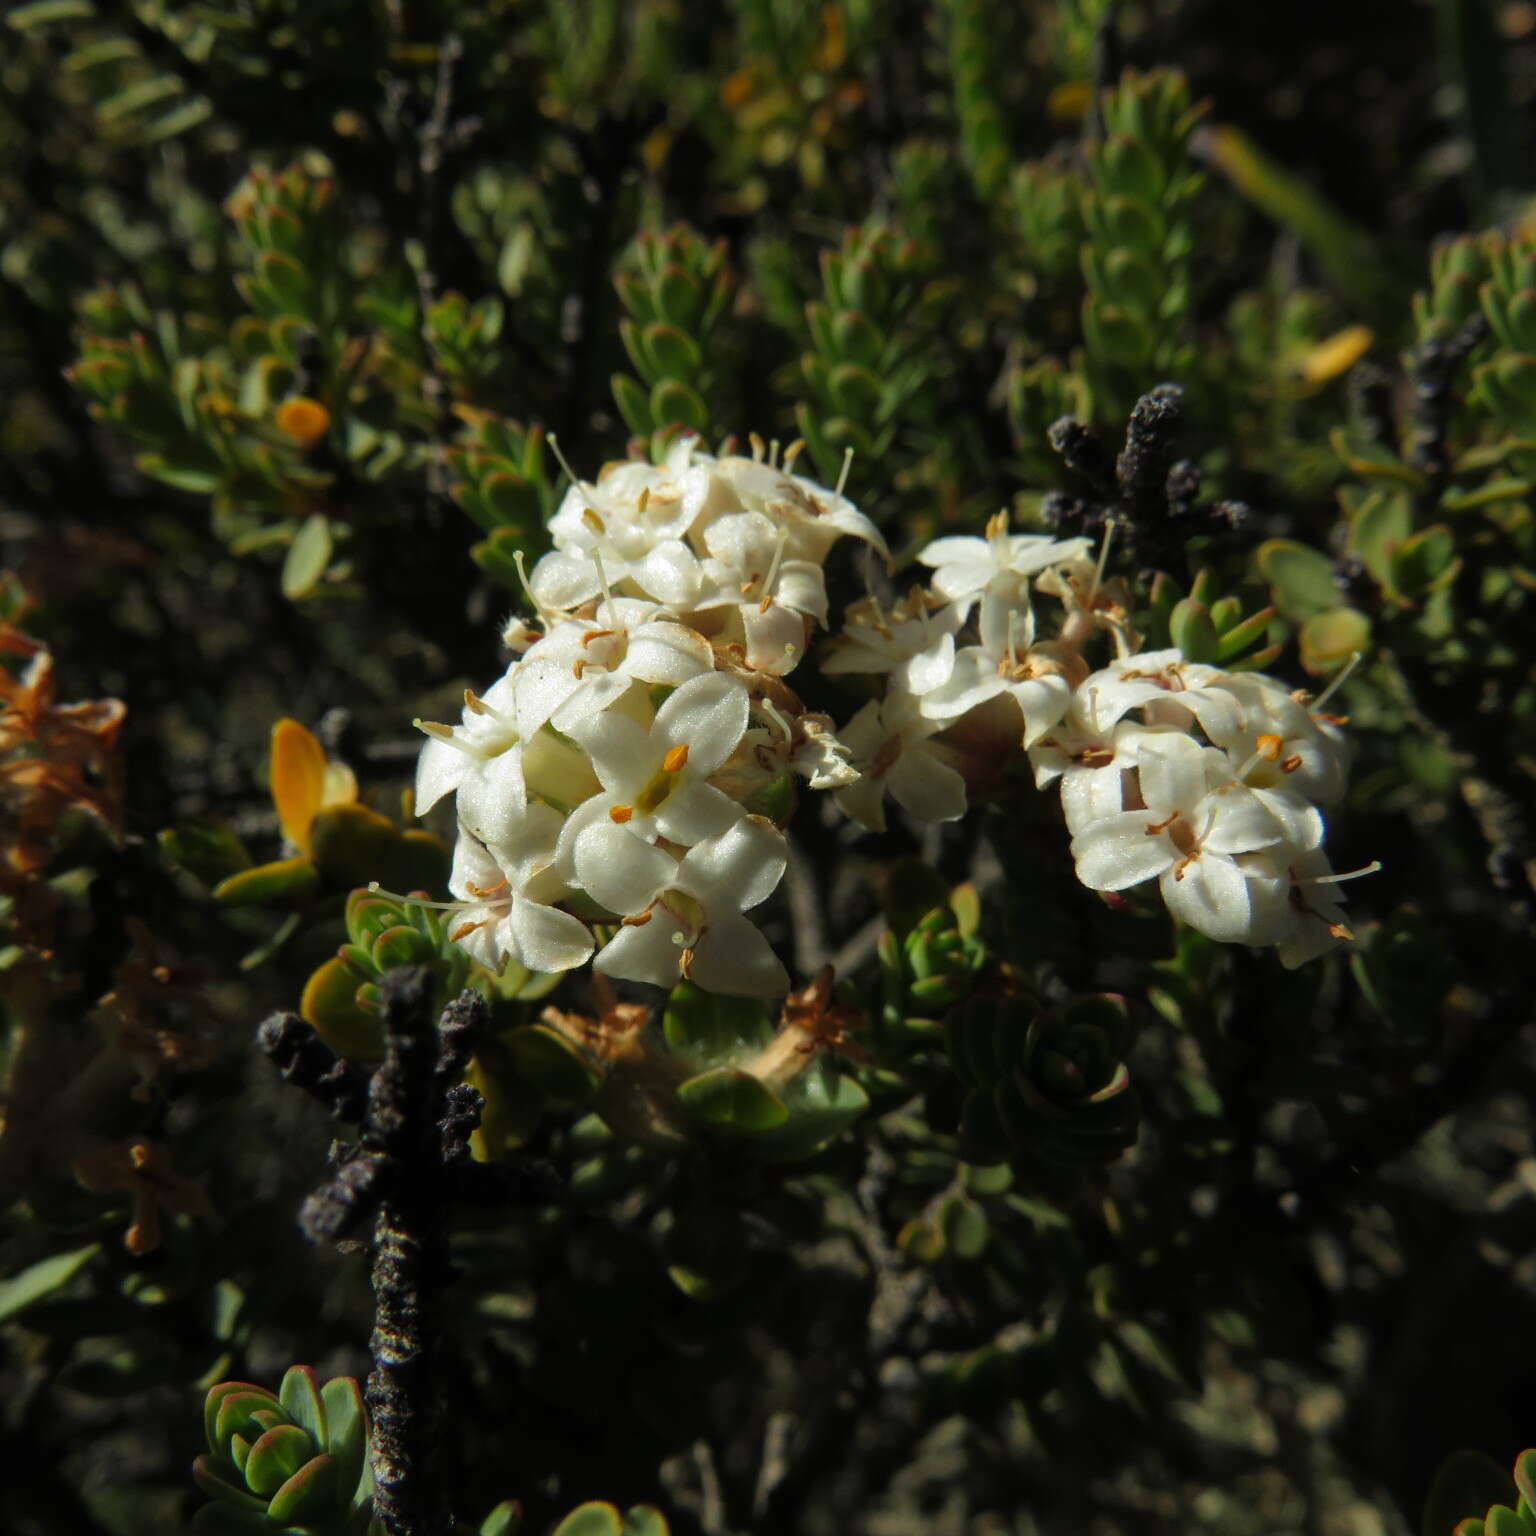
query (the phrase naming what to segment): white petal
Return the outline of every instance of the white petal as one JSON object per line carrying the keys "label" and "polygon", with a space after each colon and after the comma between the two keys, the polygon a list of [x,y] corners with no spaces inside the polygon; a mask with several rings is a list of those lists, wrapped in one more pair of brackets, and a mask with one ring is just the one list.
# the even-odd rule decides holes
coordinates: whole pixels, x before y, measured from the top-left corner
{"label": "white petal", "polygon": [[1310,851],[1319,847],[1323,839],[1325,831],[1324,819],[1318,809],[1302,796],[1288,790],[1257,790],[1251,791],[1281,827],[1286,843],[1297,850]]}
{"label": "white petal", "polygon": [[505,877],[501,868],[487,849],[472,834],[461,828],[455,847],[449,883],[449,888],[452,895],[462,900],[474,900],[474,890],[487,890],[499,884]]}
{"label": "white petal", "polygon": [[827,624],[827,600],[824,575],[821,567],[799,560],[782,561],[771,596],[774,604],[814,617],[822,625]]}
{"label": "white petal", "polygon": [[623,798],[637,793],[657,767],[657,760],[665,751],[642,726],[618,711],[610,709],[571,725],[569,733],[587,752],[602,786]]}
{"label": "white petal", "polygon": [[706,840],[691,848],[682,861],[677,882],[679,888],[698,898],[710,912],[748,910],[767,898],[781,879],[787,862],[787,843],[783,834],[763,817],[745,815],[723,834]]}
{"label": "white petal", "polygon": [[601,590],[594,561],[589,555],[574,554],[556,550],[542,557],[530,575],[529,586],[539,603],[549,608],[570,609],[594,596]]}
{"label": "white petal", "polygon": [[647,754],[647,773],[651,756],[664,756],[672,746],[687,745],[689,776],[704,777],[718,769],[734,751],[746,729],[750,702],[745,685],[730,673],[714,672],[693,679],[678,687],[658,710]]}
{"label": "white petal", "polygon": [[520,896],[514,896],[510,918],[510,930],[516,944],[515,957],[526,968],[548,974],[566,971],[582,964],[593,951],[593,940],[586,926],[570,914]]}
{"label": "white petal", "polygon": [[905,682],[913,693],[921,696],[942,685],[949,680],[955,664],[955,647],[952,634],[943,634],[934,645],[911,658],[905,669]]}
{"label": "white petal", "polygon": [[680,781],[654,813],[654,824],[660,835],[670,841],[688,847],[725,832],[744,815],[741,805],[716,787],[690,777]]}
{"label": "white petal", "polygon": [[[1061,798],[1065,819],[1070,831],[1076,835],[1105,817],[1121,814],[1125,808],[1126,771],[1116,762],[1100,768],[1072,765],[1062,773]],[[1037,767],[1037,784],[1040,772],[1050,770]]]}
{"label": "white petal", "polygon": [[1284,830],[1259,795],[1243,786],[1234,784],[1218,788],[1205,797],[1194,814],[1193,821],[1203,849],[1217,855],[1236,855],[1274,846],[1282,842]]}
{"label": "white petal", "polygon": [[925,717],[934,720],[954,719],[1007,690],[1008,684],[998,673],[994,659],[981,647],[966,647],[955,656],[951,673],[943,683],[921,694],[919,709]]}
{"label": "white petal", "polygon": [[515,747],[490,759],[465,777],[459,788],[457,805],[462,822],[486,844],[508,843],[514,839],[527,803],[522,749]]}
{"label": "white petal", "polygon": [[1230,858],[1207,853],[1189,861],[1182,861],[1162,876],[1161,889],[1170,912],[1191,927],[1221,942],[1255,942],[1249,882]]}
{"label": "white petal", "polygon": [[958,819],[964,815],[967,807],[965,781],[957,771],[940,761],[933,752],[920,745],[911,745],[905,750],[887,775],[890,793],[903,807],[920,820],[928,822],[940,822]]}
{"label": "white petal", "polygon": [[707,641],[694,630],[683,625],[665,622],[650,622],[632,631],[622,670],[630,676],[649,682],[677,686],[713,668],[713,654]]}
{"label": "white petal", "polygon": [[784,995],[789,989],[789,979],[784,967],[761,932],[748,919],[736,914],[728,914],[712,921],[695,946],[689,969],[691,979],[706,991],[723,995],[767,997]]}
{"label": "white petal", "polygon": [[1133,811],[1105,817],[1085,828],[1073,838],[1071,848],[1079,881],[1091,889],[1115,891],[1134,886],[1171,868],[1179,856],[1166,835],[1146,831],[1153,820],[1146,811]]}
{"label": "white petal", "polygon": [[1148,819],[1157,820],[1176,810],[1191,810],[1206,792],[1209,781],[1206,750],[1190,737],[1178,734],[1170,734],[1154,741],[1143,740],[1136,746],[1136,760],[1143,800],[1154,814]]}
{"label": "white petal", "polygon": [[415,811],[418,816],[424,815],[445,795],[457,789],[470,765],[470,759],[465,753],[443,741],[429,738],[418,760],[415,787]]}
{"label": "white petal", "polygon": [[835,798],[839,807],[848,818],[871,832],[883,832],[887,826],[883,804],[885,781],[864,776],[854,783],[835,791]]}
{"label": "white petal", "polygon": [[678,929],[663,909],[657,907],[648,923],[637,926],[623,926],[593,960],[594,970],[619,979],[638,981],[669,988],[677,983],[680,973],[681,947],[672,941]]}
{"label": "white petal", "polygon": [[771,675],[784,676],[797,665],[803,654],[807,639],[807,619],[791,608],[773,605],[764,612],[758,602],[739,607],[745,640],[748,666]]}
{"label": "white petal", "polygon": [[624,917],[643,912],[658,892],[674,881],[678,866],[672,857],[611,821],[597,820],[574,839],[573,861],[576,881],[598,904]]}
{"label": "white petal", "polygon": [[697,557],[679,540],[668,540],[649,552],[633,571],[634,579],[657,600],[675,607],[686,608],[696,603],[703,589],[703,577]]}

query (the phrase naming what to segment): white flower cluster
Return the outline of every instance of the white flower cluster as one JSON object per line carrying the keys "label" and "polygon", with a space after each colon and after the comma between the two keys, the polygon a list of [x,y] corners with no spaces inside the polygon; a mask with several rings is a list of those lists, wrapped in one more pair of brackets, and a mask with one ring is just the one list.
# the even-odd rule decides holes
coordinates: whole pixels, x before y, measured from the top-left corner
{"label": "white flower cluster", "polygon": [[[450,885],[463,915],[453,937],[493,970],[509,959],[546,974],[592,962],[606,975],[670,986],[682,976],[718,993],[770,996],[788,991],[786,971],[747,912],[769,897],[787,866],[784,820],[795,775],[825,791],[862,827],[883,830],[887,795],[920,821],[951,821],[1026,752],[1039,786],[1059,782],[1078,878],[1105,894],[1155,880],[1174,915],[1216,940],[1274,946],[1291,966],[1349,936],[1323,849],[1323,807],[1342,797],[1346,754],[1337,721],[1272,678],[1188,662],[1178,650],[1139,655],[1127,591],[1090,559],[1088,540],[1011,533],[1001,513],[980,537],[940,537],[918,555],[932,576],[896,602],[858,601],[818,660],[825,674],[866,675],[880,691],[842,727],[805,709],[786,681],[828,611],[822,564],[836,539],[849,534],[890,558],[876,527],[839,493],[792,474],[793,453],[713,458],[684,437],[660,463],[610,464],[594,483],[574,482],[551,524],[554,546],[526,578],[539,629],[514,620],[503,636],[515,659],[483,696],[468,692],[458,726],[416,722],[430,737],[416,777],[419,812],[454,792],[460,831]],[[1105,636],[1118,659],[1092,671],[1083,649]],[[1040,634],[1036,596],[1052,599],[1055,633]],[[598,949],[593,925],[615,930]]]}
{"label": "white flower cluster", "polygon": [[[1078,878],[1092,890],[1115,892],[1156,879],[1169,910],[1193,928],[1221,941],[1276,947],[1283,962],[1294,967],[1349,936],[1323,846],[1323,807],[1343,797],[1347,755],[1338,720],[1273,678],[1191,663],[1176,649],[1138,656],[1125,590],[1089,561],[1087,542],[1010,533],[1001,515],[983,537],[943,537],[918,556],[934,572],[929,583],[886,610],[871,598],[855,605],[823,665],[827,672],[887,674],[884,696],[866,705],[840,733],[861,776],[836,794],[846,813],[869,829],[883,829],[885,793],[924,821],[955,820],[967,809],[967,783],[987,782],[1026,748],[1039,787],[1059,782]],[[1056,634],[1041,639],[1031,593],[1046,593],[1061,605]],[[1119,659],[1091,672],[1082,647],[1100,631],[1111,639]]]}
{"label": "white flower cluster", "polygon": [[808,713],[783,680],[804,655],[813,625],[827,620],[823,562],[838,537],[852,534],[889,556],[875,526],[840,494],[792,473],[792,455],[713,458],[684,437],[659,465],[635,461],[609,465],[594,483],[574,482],[551,524],[554,548],[537,563],[526,582],[541,629],[514,620],[503,637],[516,659],[482,696],[468,691],[458,726],[416,722],[431,738],[418,764],[418,813],[454,792],[460,829],[450,884],[463,916],[453,935],[476,959],[498,970],[507,958],[546,974],[572,969],[594,955],[594,922],[618,930],[595,954],[594,967],[607,975],[669,986],[683,976],[716,993],[770,996],[788,991],[788,975],[757,927],[744,914],[771,894],[786,868],[786,838],[764,810],[780,808],[791,774],[818,788],[837,788],[857,778],[826,717]]}

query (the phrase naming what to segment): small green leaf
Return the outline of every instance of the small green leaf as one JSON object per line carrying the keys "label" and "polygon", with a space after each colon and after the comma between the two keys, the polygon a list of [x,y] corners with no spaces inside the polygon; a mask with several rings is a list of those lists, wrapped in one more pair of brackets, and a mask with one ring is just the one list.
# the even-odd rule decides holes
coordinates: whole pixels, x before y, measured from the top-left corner
{"label": "small green leaf", "polygon": [[1271,584],[1275,606],[1290,619],[1303,620],[1315,613],[1324,612],[1339,606],[1339,590],[1332,563],[1325,554],[1306,546],[1286,539],[1271,539],[1260,546],[1256,557],[1258,566],[1265,580]]}
{"label": "small green leaf", "polygon": [[311,594],[324,575],[330,563],[335,548],[329,521],[323,514],[318,512],[310,515],[296,533],[283,565],[281,583],[282,594],[292,601],[297,601]]}
{"label": "small green leaf", "polygon": [[624,1536],[622,1519],[616,1507],[607,1503],[593,1501],[580,1506],[565,1517],[550,1536]]}
{"label": "small green leaf", "polygon": [[784,1124],[789,1118],[789,1110],[780,1098],[749,1073],[733,1068],[718,1068],[685,1081],[677,1090],[677,1097],[696,1120],[711,1127],[741,1133],[766,1132]]}
{"label": "small green leaf", "polygon": [[341,1481],[341,1469],[335,1458],[325,1453],[313,1457],[289,1478],[271,1495],[267,1514],[271,1520],[319,1526],[328,1521],[334,1513]]}
{"label": "small green leaf", "polygon": [[488,1514],[479,1527],[478,1536],[518,1536],[521,1529],[523,1513],[521,1503],[508,1499],[500,1503]]}
{"label": "small green leaf", "polygon": [[221,905],[230,907],[277,902],[305,903],[315,895],[319,886],[319,874],[310,858],[300,856],[256,866],[233,875],[221,882],[212,893],[213,899]]}
{"label": "small green leaf", "polygon": [[1514,1484],[1508,1472],[1483,1451],[1460,1449],[1450,1453],[1440,1464],[1433,1477],[1426,1499],[1421,1527],[1422,1536],[1449,1536],[1458,1521],[1470,1516],[1480,1516],[1492,1506],[1512,1499],[1515,1495]]}
{"label": "small green leaf", "polygon": [[534,1024],[507,1032],[502,1041],[507,1056],[518,1075],[535,1085],[542,1094],[566,1104],[585,1104],[601,1085],[601,1075],[563,1035],[544,1024]]}
{"label": "small green leaf", "polygon": [[68,1282],[100,1251],[101,1244],[95,1243],[81,1248],[53,1255],[37,1262],[13,1276],[0,1280],[0,1322],[9,1321]]}
{"label": "small green leaf", "polygon": [[1218,660],[1220,652],[1220,639],[1209,610],[1193,598],[1185,598],[1175,605],[1169,620],[1171,642],[1191,661],[1202,663],[1213,663]]}
{"label": "small green leaf", "polygon": [[253,1444],[244,1469],[246,1482],[253,1493],[269,1498],[317,1453],[315,1443],[306,1431],[294,1424],[278,1424],[264,1432]]}

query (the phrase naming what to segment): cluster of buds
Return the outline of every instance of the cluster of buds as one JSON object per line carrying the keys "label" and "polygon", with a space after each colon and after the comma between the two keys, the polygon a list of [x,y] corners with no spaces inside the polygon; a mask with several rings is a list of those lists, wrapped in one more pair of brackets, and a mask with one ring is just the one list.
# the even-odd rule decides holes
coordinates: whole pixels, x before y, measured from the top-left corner
{"label": "cluster of buds", "polygon": [[[1293,967],[1350,937],[1325,853],[1322,807],[1342,798],[1348,759],[1339,718],[1323,712],[1324,703],[1262,674],[1191,662],[1177,649],[1142,654],[1124,583],[1103,579],[1108,539],[1094,563],[1087,540],[1012,533],[1000,514],[982,537],[945,536],[919,553],[932,578],[889,608],[870,597],[855,605],[823,665],[828,672],[885,674],[884,695],[868,704],[839,732],[861,777],[836,793],[843,810],[868,829],[884,828],[886,793],[913,817],[934,822],[958,819],[974,793],[1027,753],[1038,787],[1059,783],[1078,878],[1091,889],[1109,894],[1155,880],[1171,913],[1216,940],[1277,948],[1282,962]],[[1054,599],[1054,632],[1043,634],[1034,599]],[[1095,669],[1087,653],[1105,641],[1114,659]]]}
{"label": "cluster of buds", "polygon": [[593,484],[575,479],[550,525],[554,545],[525,579],[539,628],[514,619],[502,637],[515,658],[483,696],[468,692],[458,726],[417,722],[430,738],[416,775],[419,812],[454,792],[460,829],[450,883],[460,914],[451,935],[476,959],[496,971],[510,958],[530,970],[556,974],[591,961],[598,973],[670,987],[683,978],[715,993],[771,997],[789,991],[788,974],[747,912],[770,896],[787,864],[782,826],[793,807],[797,777],[814,789],[841,789],[858,779],[827,718],[807,711],[785,681],[804,655],[814,626],[826,622],[825,558],[838,538],[851,534],[889,557],[876,527],[839,493],[793,474],[793,449],[781,460],[754,440],[754,457],[711,457],[683,437],[658,465],[637,461],[608,465]]}

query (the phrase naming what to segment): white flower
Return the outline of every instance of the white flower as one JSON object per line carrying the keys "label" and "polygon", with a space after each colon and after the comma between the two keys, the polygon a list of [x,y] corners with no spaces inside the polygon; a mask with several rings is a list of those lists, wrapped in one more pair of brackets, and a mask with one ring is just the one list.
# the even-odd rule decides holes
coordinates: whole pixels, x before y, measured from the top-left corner
{"label": "white flower", "polygon": [[1136,748],[1138,785],[1143,806],[1102,816],[1079,831],[1071,843],[1079,879],[1092,889],[1114,892],[1156,877],[1171,913],[1192,927],[1222,942],[1275,943],[1289,926],[1288,879],[1277,874],[1273,860],[1248,857],[1283,845],[1298,855],[1321,841],[1322,820],[1312,808],[1280,804],[1234,780],[1225,755],[1180,734],[1141,737]]}
{"label": "white flower", "polygon": [[508,957],[528,969],[548,973],[561,972],[582,964],[594,950],[591,935],[582,921],[550,904],[568,894],[568,888],[552,870],[553,855],[563,818],[547,806],[531,802],[506,828],[511,840],[487,846],[468,826],[461,826],[450,879],[450,891],[464,901],[461,923],[452,932],[453,939],[475,959],[498,973]]}
{"label": "white flower", "polygon": [[839,733],[861,775],[857,782],[835,791],[838,804],[850,818],[870,831],[884,831],[886,822],[883,799],[887,791],[912,815],[929,823],[959,819],[966,810],[965,780],[947,760],[948,749],[930,739],[941,726],[922,717],[910,696],[898,693],[865,705]]}
{"label": "white flower", "polygon": [[418,720],[414,724],[430,737],[418,760],[415,787],[415,812],[422,816],[445,795],[458,789],[467,781],[489,773],[512,799],[523,798],[520,755],[516,750],[525,733],[517,708],[518,662],[481,696],[467,689],[461,723],[456,727]]}
{"label": "white flower", "polygon": [[1311,711],[1305,693],[1293,693],[1280,681],[1261,673],[1228,674],[1215,685],[1231,695],[1239,708],[1236,726],[1214,718],[1207,734],[1237,761],[1255,759],[1253,768],[1244,775],[1245,781],[1258,787],[1280,787],[1327,806],[1342,800],[1347,785],[1348,745],[1337,718]]}
{"label": "white flower", "polygon": [[1213,742],[1230,738],[1242,730],[1242,709],[1228,686],[1232,675],[1217,667],[1188,661],[1177,648],[1118,659],[1086,678],[1080,688],[1082,714],[1093,730],[1106,732],[1134,709],[1146,724],[1170,725],[1186,731],[1196,722]]}
{"label": "white flower", "polygon": [[[1353,876],[1335,876],[1324,853],[1318,848],[1291,859],[1284,870],[1289,879],[1288,904],[1291,922],[1289,930],[1278,941],[1278,955],[1285,968],[1292,969],[1354,938],[1342,907],[1341,882]],[[1355,874],[1372,873],[1378,866],[1374,865]]]}
{"label": "white flower", "polygon": [[837,491],[760,460],[732,456],[720,459],[713,467],[715,490],[705,509],[763,511],[781,521],[789,530],[789,556],[822,564],[839,536],[852,536],[869,543],[889,566],[890,550],[873,522]]}
{"label": "white flower", "polygon": [[[820,669],[829,676],[855,673],[896,674],[910,687],[907,666],[918,658],[939,658],[943,639],[955,635],[965,618],[958,608],[941,606],[924,589],[915,586],[887,610],[873,594],[855,602],[846,610],[841,631],[827,645]],[[919,678],[926,663],[918,660]],[[948,655],[953,655],[952,637]]]}
{"label": "white flower", "polygon": [[742,738],[748,723],[749,697],[745,686],[732,674],[716,672],[691,679],[676,689],[660,708],[648,728],[620,710],[610,708],[572,724],[570,734],[589,755],[603,791],[583,804],[569,822],[562,843],[562,860],[569,861],[568,850],[583,831],[604,820],[625,828],[626,835],[649,842],[659,837],[686,846],[721,833],[743,814],[740,805],[705,780],[728,760]]}
{"label": "white flower", "polygon": [[1007,695],[1017,705],[1022,721],[1022,742],[1027,748],[1063,719],[1072,700],[1074,683],[1081,681],[1086,669],[1076,649],[1051,642],[1033,643],[1033,617],[1027,605],[1020,607],[990,591],[982,596],[979,645],[966,647],[956,653],[946,678],[920,695],[920,711],[928,718],[947,723],[996,698]]}
{"label": "white flower", "polygon": [[917,556],[922,563],[934,568],[933,589],[948,601],[962,603],[966,612],[982,591],[996,587],[1012,594],[1027,592],[1027,579],[1050,566],[1079,557],[1090,547],[1087,539],[1056,540],[1044,535],[1009,534],[1007,512],[1000,512],[988,523],[985,538],[970,536],[946,536],[932,542]]}
{"label": "white flower", "polygon": [[680,861],[662,849],[641,842],[621,826],[597,821],[576,841],[576,878],[594,899],[625,919],[618,933],[596,956],[593,968],[611,976],[669,987],[683,976],[706,990],[729,995],[770,996],[788,992],[788,975],[759,930],[741,914],[763,901],[776,887],[787,863],[785,837],[764,818],[744,816],[723,833],[695,844]]}

